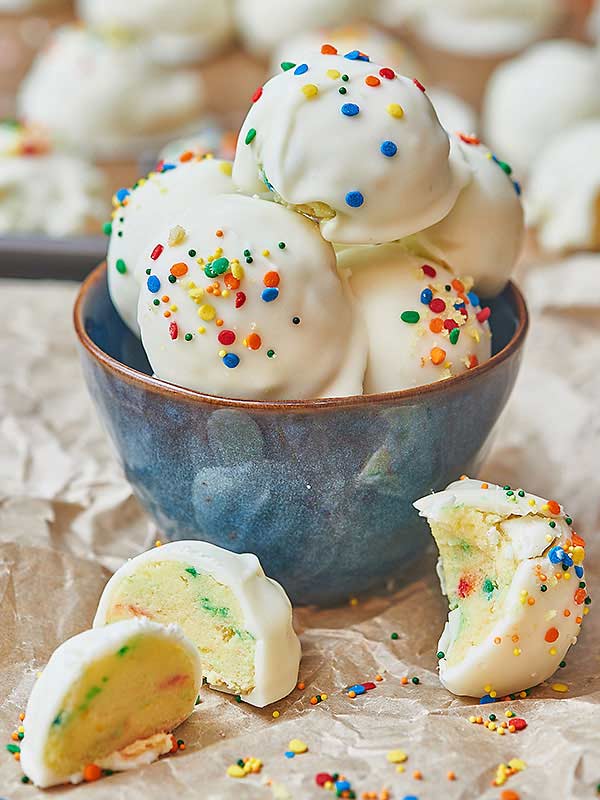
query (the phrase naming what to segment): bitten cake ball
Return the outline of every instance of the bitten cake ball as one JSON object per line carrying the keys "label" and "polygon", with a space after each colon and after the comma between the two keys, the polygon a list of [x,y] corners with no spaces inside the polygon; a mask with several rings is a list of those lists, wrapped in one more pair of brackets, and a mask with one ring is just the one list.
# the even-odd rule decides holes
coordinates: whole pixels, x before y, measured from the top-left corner
{"label": "bitten cake ball", "polygon": [[521,187],[513,178],[511,167],[495,155],[475,137],[459,134],[456,141],[472,171],[472,180],[462,191],[455,205],[446,218],[414,237],[414,247],[450,266],[454,273],[473,278],[475,290],[485,297],[493,297],[503,289],[510,277],[522,248],[524,235],[523,209],[520,199]]}
{"label": "bitten cake ball", "polygon": [[364,0],[330,0],[325,3],[321,0],[304,0],[286,4],[284,10],[280,0],[255,0],[251,3],[246,0],[234,0],[235,15],[239,34],[246,48],[259,55],[265,56],[284,39],[319,26],[332,26],[352,23],[364,16]]}
{"label": "bitten cake ball", "polygon": [[146,620],[132,619],[107,627],[86,631],[66,641],[56,650],[33,688],[26,710],[21,748],[21,764],[25,774],[34,784],[43,788],[65,783],[97,779],[106,771],[126,770],[150,763],[173,749],[176,744],[171,732],[192,714],[202,682],[202,670],[197,650],[176,625],[165,626]]}
{"label": "bitten cake ball", "polygon": [[340,272],[349,271],[350,285],[363,316],[368,336],[369,352],[364,384],[365,394],[407,389],[454,376],[474,367],[491,356],[490,309],[481,307],[468,279],[461,280],[441,265],[410,253],[397,243],[374,247],[358,247],[345,249],[337,255]]}
{"label": "bitten cake ball", "polygon": [[297,399],[361,394],[366,358],[364,334],[343,280],[337,276],[334,249],[320,237],[318,227],[308,219],[276,203],[240,195],[223,195],[210,199],[203,208],[175,218],[163,235],[153,238],[139,268],[146,273],[140,296],[138,318],[144,347],[157,377],[185,387],[224,397],[267,400]]}
{"label": "bitten cake ball", "polygon": [[135,36],[139,38],[150,56],[161,63],[182,63],[188,61],[204,61],[220,52],[232,39],[234,33],[232,12],[229,0],[193,0],[137,0],[133,3],[116,0],[77,0],[77,13],[87,25],[105,34],[113,36]]}
{"label": "bitten cake ball", "polygon": [[366,244],[392,241],[434,224],[449,212],[462,188],[471,175],[458,148],[452,148],[421,83],[396,74],[394,69],[373,64],[357,50],[338,56],[333,46],[324,45],[321,53],[299,64],[283,63],[283,71],[255,93],[254,102],[240,133],[233,174],[234,180],[247,194],[271,191],[275,199],[319,221],[324,239],[343,244]]}
{"label": "bitten cake ball", "polygon": [[300,644],[292,626],[292,607],[281,585],[265,576],[257,557],[251,554],[236,554],[202,541],[182,541],[164,545],[142,554],[129,561],[115,573],[104,590],[94,622],[96,627],[133,617],[145,617],[164,624],[177,622],[202,655],[204,677],[212,688],[238,695],[246,702],[261,707],[287,696],[296,685],[300,659]]}
{"label": "bitten cake ball", "polygon": [[527,223],[536,230],[539,243],[546,250],[556,252],[580,249],[600,249],[600,120],[589,120],[573,127],[553,139],[534,162],[525,197]]}
{"label": "bitten cake ball", "polygon": [[161,163],[147,177],[139,179],[131,189],[121,188],[114,194],[112,222],[106,228],[111,232],[107,258],[108,281],[111,298],[119,314],[131,330],[138,335],[137,311],[140,286],[145,277],[144,269],[136,275],[135,267],[153,231],[162,229],[166,221],[198,205],[202,210],[208,199],[222,193],[232,192],[234,188],[231,179],[231,162],[199,156],[191,149],[180,153],[174,161]]}
{"label": "bitten cake ball", "polygon": [[104,38],[82,27],[66,26],[55,32],[49,47],[38,55],[20,89],[17,101],[18,114],[30,123],[45,127],[60,145],[98,156],[113,158],[143,144],[150,139],[164,138],[180,130],[182,126],[198,118],[204,107],[203,81],[198,75],[180,70],[167,70],[151,62],[138,44],[112,38]]}
{"label": "bitten cake ball", "polygon": [[585,556],[585,541],[573,530],[572,520],[555,500],[548,501],[521,490],[466,479],[450,484],[445,491],[425,497],[415,503],[420,515],[427,518],[440,552],[438,569],[443,593],[448,597],[450,613],[438,647],[440,680],[447,689],[457,695],[498,698],[528,689],[549,678],[561,664],[570,646],[575,643],[590,602],[582,564]]}
{"label": "bitten cake ball", "polygon": [[600,115],[600,94],[597,89],[600,78],[600,62],[594,48],[569,40],[555,40],[538,44],[519,57],[500,66],[489,81],[484,102],[483,125],[486,138],[494,149],[510,162],[520,174],[526,174],[534,158],[552,137],[579,121]]}

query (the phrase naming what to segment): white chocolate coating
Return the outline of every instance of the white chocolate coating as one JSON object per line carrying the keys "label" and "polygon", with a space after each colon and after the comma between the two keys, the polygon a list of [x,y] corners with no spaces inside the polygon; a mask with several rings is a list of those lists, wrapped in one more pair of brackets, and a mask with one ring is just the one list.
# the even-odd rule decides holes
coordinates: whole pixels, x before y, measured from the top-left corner
{"label": "white chocolate coating", "polygon": [[112,301],[124,322],[138,336],[137,310],[140,286],[145,275],[136,275],[135,267],[148,242],[149,232],[164,228],[165,220],[177,217],[185,211],[198,205],[203,208],[208,199],[222,193],[232,192],[231,163],[213,158],[181,162],[179,158],[169,163],[177,165],[175,169],[151,173],[128,192],[121,189],[113,199],[114,209],[111,235],[107,257],[108,286]]}
{"label": "white chocolate coating", "polygon": [[[267,400],[297,399],[361,394],[367,352],[363,331],[343,280],[336,274],[334,249],[320,237],[318,227],[308,219],[276,203],[240,195],[223,195],[210,199],[203,209],[174,217],[169,227],[150,241],[140,261],[140,270],[150,269],[152,274],[141,288],[138,315],[142,342],[157,377],[192,389],[225,397]],[[214,293],[215,276],[207,277],[208,264],[200,265],[197,258],[207,259],[220,250],[223,270],[217,277],[218,294]],[[172,247],[166,243],[174,225],[183,229],[186,238]],[[165,248],[155,261],[148,257],[158,242]],[[185,273],[174,282],[169,282],[173,270]]]}
{"label": "white chocolate coating", "polygon": [[[499,697],[527,689],[544,681],[555,672],[580,630],[586,592],[578,587],[584,571],[580,565],[585,553],[575,554],[575,566],[569,544],[574,534],[561,507],[555,514],[548,507],[548,500],[526,493],[521,498],[516,491],[510,495],[501,487],[490,484],[488,489],[482,488],[482,482],[468,479],[450,484],[445,491],[422,498],[414,504],[422,516],[433,522],[443,522],[454,507],[472,508],[498,516],[498,525],[510,542],[503,545],[518,562],[499,614],[482,641],[474,641],[461,661],[449,667],[445,658],[439,660],[440,681],[453,694],[480,697],[492,691]],[[451,611],[438,646],[439,651],[447,654],[457,634],[459,608]],[[564,572],[559,559],[563,552],[571,566]],[[443,577],[444,567],[442,562],[439,568]],[[548,526],[551,519],[556,527]],[[547,591],[540,591],[543,583]]]}
{"label": "white chocolate coating", "polygon": [[133,35],[141,38],[145,49],[153,59],[161,63],[184,63],[188,61],[204,61],[215,55],[231,42],[233,34],[233,18],[229,0],[145,0],[126,2],[119,0],[77,0],[77,14],[90,27],[109,35]]}
{"label": "white chocolate coating", "polygon": [[141,145],[171,137],[201,114],[204,103],[203,82],[199,75],[179,70],[167,70],[151,62],[137,44],[103,38],[82,27],[64,26],[56,31],[48,48],[38,55],[19,91],[17,102],[19,116],[31,123],[45,127],[59,144],[87,153],[111,158],[138,150]]}
{"label": "white chocolate coating", "polygon": [[286,3],[284,10],[279,0],[233,0],[238,33],[244,44],[245,48],[258,55],[265,56],[284,39],[319,26],[325,27],[352,23],[364,16],[364,0],[330,0],[326,4],[319,0],[298,0],[292,3]]}
{"label": "white chocolate coating", "polygon": [[600,120],[590,120],[579,124],[554,137],[534,162],[525,195],[526,218],[529,225],[536,229],[539,243],[545,250],[557,252],[579,249],[600,249]]}
{"label": "white chocolate coating", "polygon": [[510,163],[519,174],[526,175],[533,160],[544,146],[555,136],[579,121],[600,115],[600,95],[597,90],[600,73],[600,59],[593,48],[570,40],[555,40],[536,45],[521,56],[498,67],[488,85],[484,101],[483,126],[485,137],[491,147]]}
{"label": "white chocolate coating", "polygon": [[42,233],[52,237],[73,236],[99,229],[108,209],[108,191],[102,175],[92,164],[69,154],[54,152],[45,137],[35,131],[16,124],[0,122],[0,234]]}
{"label": "white chocolate coating", "polygon": [[479,128],[479,120],[475,109],[460,97],[438,86],[428,87],[428,96],[434,107],[439,120],[444,129],[450,133],[462,132],[468,134],[476,134]]}
{"label": "white chocolate coating", "polygon": [[288,695],[296,685],[302,648],[292,626],[292,606],[283,588],[274,580],[266,576],[256,556],[252,554],[237,554],[202,541],[180,541],[166,544],[141,554],[125,563],[111,578],[103,592],[93,624],[95,628],[104,625],[111,603],[111,598],[121,581],[135,572],[140,566],[151,562],[172,561],[188,563],[200,573],[209,575],[218,582],[229,587],[235,596],[242,610],[245,629],[253,635],[256,641],[255,656],[255,687],[252,692],[241,696],[243,700],[254,706],[263,707]]}
{"label": "white chocolate coating", "polygon": [[[195,681],[198,692],[202,684],[202,669],[198,652],[177,625],[164,626],[144,619],[131,619],[98,629],[88,630],[69,639],[57,648],[34,686],[27,705],[24,724],[25,734],[21,746],[21,765],[24,772],[36,786],[43,788],[68,782],[77,783],[82,780],[82,775],[60,775],[53,772],[45,763],[44,754],[48,733],[61,707],[64,698],[72,686],[92,663],[115,652],[125,643],[138,634],[164,638],[177,643],[187,650],[195,665]],[[141,761],[133,759],[129,764],[131,768],[155,759],[164,752],[164,741],[156,739],[156,747],[150,747]],[[115,754],[106,758],[106,764],[124,764],[124,759]]]}
{"label": "white chocolate coating", "polygon": [[292,61],[299,63],[321,52],[322,44],[328,43],[334,46],[343,54],[358,49],[370,56],[375,63],[390,65],[398,72],[403,75],[419,77],[423,81],[424,70],[411,50],[396,36],[364,22],[359,22],[338,27],[322,28],[314,30],[306,30],[279,42],[271,57],[271,75],[280,73],[280,64],[284,61]]}
{"label": "white chocolate coating", "polygon": [[233,174],[234,182],[247,193],[265,192],[265,184],[280,201],[319,219],[323,238],[341,244],[371,244],[393,241],[436,223],[448,213],[471,174],[459,150],[452,148],[427,96],[414,81],[367,61],[336,55],[318,55],[270,80],[249,112],[240,133]]}
{"label": "white chocolate coating", "polygon": [[473,278],[475,291],[487,298],[495,296],[502,291],[509,279],[523,245],[524,231],[523,209],[520,199],[520,187],[508,173],[511,168],[493,155],[487,147],[471,137],[462,136],[455,139],[472,171],[472,180],[462,191],[454,207],[443,220],[413,237],[413,248],[448,265],[455,274]]}
{"label": "white chocolate coating", "polygon": [[[399,243],[372,247],[347,248],[338,254],[338,265],[341,272],[349,271],[349,283],[365,321],[368,336],[369,352],[364,384],[365,394],[401,390],[445,379],[461,373],[491,357],[491,334],[488,322],[480,323],[476,316],[480,306],[473,307],[467,294],[466,317],[453,304],[464,302],[451,285],[456,276],[438,264],[407,252]],[[453,345],[447,327],[435,334],[429,327],[434,318],[457,326],[458,340]],[[436,313],[421,300],[421,292],[432,286],[432,298],[443,301],[444,309]],[[418,322],[403,321],[402,312],[418,312]],[[434,347],[444,351],[445,357],[441,356]],[[424,263],[431,274],[427,275],[423,270]],[[470,286],[465,282],[464,288],[467,293]]]}

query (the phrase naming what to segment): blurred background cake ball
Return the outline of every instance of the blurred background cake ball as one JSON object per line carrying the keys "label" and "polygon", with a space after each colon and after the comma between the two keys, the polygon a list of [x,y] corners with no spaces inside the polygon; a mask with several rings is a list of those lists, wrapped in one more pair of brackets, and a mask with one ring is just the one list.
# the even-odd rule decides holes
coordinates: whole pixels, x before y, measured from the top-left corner
{"label": "blurred background cake ball", "polygon": [[536,231],[538,244],[545,250],[557,253],[574,250],[600,250],[600,118],[583,122],[554,137],[533,162],[525,198],[527,222]]}
{"label": "blurred background cake ball", "polygon": [[206,121],[193,132],[186,136],[172,141],[165,145],[159,152],[159,158],[168,161],[178,160],[180,155],[186,151],[191,150],[197,155],[208,154],[231,161],[234,157],[238,138],[237,131],[226,128],[213,121]]}
{"label": "blurred background cake ball", "polygon": [[248,194],[269,190],[274,198],[319,221],[322,234],[328,241],[344,244],[390,242],[434,224],[448,213],[471,174],[458,148],[452,148],[421,83],[398,75],[392,67],[378,65],[356,51],[341,57],[333,46],[272,78],[255,96],[255,101],[241,129],[234,167],[234,182]]}
{"label": "blurred background cake ball", "polygon": [[135,334],[139,335],[137,320],[138,295],[145,274],[136,272],[136,265],[150,235],[164,226],[166,220],[176,217],[188,209],[203,208],[208,198],[234,190],[231,178],[231,162],[205,156],[187,148],[172,162],[164,162],[144,178],[140,178],[131,189],[120,188],[113,197],[113,211],[107,260],[108,285],[112,301],[122,319]]}
{"label": "blurred background cake ball", "polygon": [[56,151],[46,136],[40,131],[15,122],[0,122],[0,234],[43,234],[53,237],[73,236],[100,232],[102,222],[106,217],[109,206],[109,192],[101,172],[84,159]]}
{"label": "blurred background cake ball", "polygon": [[232,10],[230,0],[139,0],[130,3],[118,0],[77,0],[77,10],[80,17],[87,25],[105,34],[121,36],[131,36],[141,39],[145,49],[151,57],[161,63],[174,64],[202,62],[218,54],[232,43],[234,32]]}
{"label": "blurred background cake ball", "polygon": [[520,174],[526,175],[534,158],[552,137],[579,121],[600,115],[600,94],[598,87],[600,76],[600,59],[593,48],[571,40],[556,40],[538,44],[519,57],[502,65],[494,74],[487,88],[483,113],[483,127],[486,138],[492,147],[506,158]]}
{"label": "blurred background cake ball", "polygon": [[479,127],[478,114],[472,106],[457,95],[439,86],[432,86],[427,88],[429,98],[434,107],[441,125],[450,133],[476,134]]}
{"label": "blurred background cake ball", "polygon": [[467,278],[463,279],[440,264],[409,252],[398,243],[372,247],[351,247],[338,252],[338,266],[343,275],[347,272],[351,288],[362,314],[367,331],[369,352],[364,384],[364,393],[375,393],[407,389],[452,377],[476,366],[491,356],[491,333],[488,321],[490,314],[489,308],[481,309],[479,299],[472,290],[472,282]]}
{"label": "blurred background cake ball", "polygon": [[512,176],[512,167],[496,156],[476,138],[460,134],[454,138],[472,171],[471,181],[462,191],[455,205],[448,215],[435,225],[411,237],[411,248],[445,263],[458,275],[468,276],[473,280],[475,291],[486,297],[493,297],[501,291],[507,283],[520,255],[524,236],[523,208],[520,200],[521,188]]}
{"label": "blurred background cake ball", "polygon": [[172,217],[170,225],[161,233],[149,233],[149,241],[137,267],[146,279],[140,293],[138,316],[143,346],[158,378],[195,390],[224,397],[264,400],[285,400],[361,394],[366,360],[365,336],[344,281],[337,275],[334,249],[322,239],[314,222],[277,203],[238,194],[208,198],[202,207]]}
{"label": "blurred background cake ball", "polygon": [[269,57],[271,50],[288,37],[319,27],[337,26],[352,23],[369,15],[368,5],[362,0],[331,0],[325,3],[320,0],[301,0],[283,5],[279,0],[233,0],[238,33],[245,47],[251,52],[262,57]]}

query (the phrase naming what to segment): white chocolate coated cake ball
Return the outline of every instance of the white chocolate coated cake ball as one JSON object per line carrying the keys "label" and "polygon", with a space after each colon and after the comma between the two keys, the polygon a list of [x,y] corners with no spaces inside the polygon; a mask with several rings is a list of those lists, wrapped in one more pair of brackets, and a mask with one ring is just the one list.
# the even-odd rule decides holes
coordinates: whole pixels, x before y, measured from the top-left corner
{"label": "white chocolate coated cake ball", "polygon": [[462,191],[452,211],[440,222],[413,237],[412,247],[449,265],[454,274],[471,277],[477,292],[485,297],[493,297],[502,291],[508,281],[517,261],[523,244],[524,232],[523,209],[520,199],[521,187],[512,177],[511,167],[496,156],[476,138],[460,134],[456,141],[472,171],[471,181]]}
{"label": "white chocolate coated cake ball", "polygon": [[453,694],[492,699],[526,690],[549,678],[558,668],[571,645],[575,643],[590,601],[584,575],[585,541],[573,530],[572,520],[555,500],[548,501],[521,490],[466,479],[451,484],[444,491],[419,499],[414,505],[428,521],[440,552],[438,568],[443,593],[447,595],[450,608],[448,620],[438,646],[440,681]]}
{"label": "white chocolate coated cake ball", "polygon": [[450,133],[476,134],[479,127],[479,120],[475,109],[460,97],[438,86],[434,86],[427,89],[428,96],[434,107],[439,120],[444,129]]}
{"label": "white chocolate coated cake ball", "polygon": [[158,378],[195,390],[224,397],[263,400],[291,400],[361,394],[366,360],[365,335],[344,282],[337,274],[333,247],[322,239],[315,223],[279,204],[242,195],[223,195],[208,199],[203,209],[175,216],[170,227],[151,241],[139,264],[148,274],[140,294],[138,317],[143,346]]}
{"label": "white chocolate coated cake ball", "polygon": [[141,179],[130,189],[120,188],[113,197],[114,208],[107,259],[108,284],[112,301],[124,322],[135,334],[139,335],[137,316],[139,289],[144,276],[136,274],[136,264],[147,243],[150,231],[164,228],[165,221],[197,206],[203,208],[208,198],[233,191],[230,162],[212,158],[196,157],[192,151],[185,151],[175,160],[162,165],[158,170]]}
{"label": "white chocolate coated cake ball", "polygon": [[199,75],[181,70],[168,70],[152,63],[137,44],[102,37],[82,27],[65,26],[55,33],[48,48],[38,55],[19,90],[17,105],[19,116],[31,123],[45,127],[59,145],[106,158],[113,158],[136,150],[145,143],[164,139],[199,117],[204,107],[203,82]]}
{"label": "white chocolate coated cake ball", "polygon": [[569,40],[553,40],[536,45],[519,57],[500,66],[490,79],[484,100],[483,127],[486,139],[494,150],[501,154],[522,175],[527,174],[533,160],[551,138],[579,121],[600,115],[600,94],[597,89],[600,78],[600,59],[592,47]]}
{"label": "white chocolate coated cake ball", "polygon": [[441,265],[408,252],[399,243],[370,247],[347,248],[338,253],[338,265],[341,272],[349,271],[350,286],[363,316],[368,335],[369,353],[364,385],[365,394],[407,389],[452,377],[476,366],[491,356],[491,334],[488,320],[490,311],[479,307],[479,299],[470,289],[468,282],[463,282]]}
{"label": "white chocolate coated cake ball", "polygon": [[525,195],[526,218],[529,225],[536,230],[539,243],[545,250],[556,252],[580,249],[600,249],[600,119],[583,122],[554,137],[534,161]]}
{"label": "white chocolate coated cake ball", "polygon": [[324,46],[324,52],[296,65],[284,64],[284,71],[258,90],[241,131],[234,166],[233,179],[247,194],[270,190],[275,199],[319,220],[323,238],[341,244],[370,244],[393,241],[436,223],[448,213],[471,174],[459,150],[452,147],[420,82],[397,75],[393,69],[371,63],[358,50],[341,57],[332,46]]}

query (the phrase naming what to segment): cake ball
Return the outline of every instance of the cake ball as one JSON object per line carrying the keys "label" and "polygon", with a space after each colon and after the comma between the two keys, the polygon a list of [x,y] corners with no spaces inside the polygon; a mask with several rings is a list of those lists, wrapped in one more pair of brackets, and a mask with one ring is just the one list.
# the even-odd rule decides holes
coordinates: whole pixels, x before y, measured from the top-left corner
{"label": "cake ball", "polygon": [[270,190],[274,198],[319,221],[323,238],[341,244],[367,244],[393,241],[436,223],[450,211],[461,189],[470,179],[470,171],[458,147],[453,149],[419,80],[399,76],[392,68],[378,66],[357,50],[339,56],[333,46],[323,45],[323,52],[299,64],[283,63],[283,71],[255,93],[254,102],[241,130],[233,171],[234,182],[248,193]]}
{"label": "cake ball", "polygon": [[585,556],[585,541],[573,530],[572,521],[558,502],[545,500],[522,490],[466,479],[450,484],[444,491],[419,499],[414,506],[427,519],[439,550],[438,572],[443,593],[447,595],[450,609],[447,622],[438,646],[439,672],[442,684],[454,694],[492,699],[526,690],[549,678],[559,667],[571,645],[575,643],[590,602],[582,564]]}
{"label": "cake ball", "polygon": [[166,70],[151,62],[136,43],[102,37],[83,27],[64,26],[55,33],[48,48],[39,54],[21,87],[17,100],[18,114],[30,123],[44,126],[59,144],[94,155],[114,157],[150,141],[165,139],[199,116],[203,108],[203,85],[200,76],[189,72]]}
{"label": "cake ball", "polygon": [[256,556],[251,554],[237,554],[202,541],[180,541],[167,544],[142,554],[124,564],[111,578],[102,595],[94,622],[96,627],[135,617],[147,618],[163,624],[178,623],[201,654],[204,678],[212,688],[238,695],[251,705],[263,707],[288,695],[296,685],[301,653],[300,643],[293,629],[291,604],[282,587],[266,576]]}
{"label": "cake ball", "polygon": [[539,243],[545,250],[557,252],[580,249],[600,249],[600,119],[583,122],[554,137],[534,161],[526,193],[525,204],[528,224],[536,230]]}
{"label": "cake ball", "polygon": [[439,120],[443,128],[450,133],[462,132],[466,134],[476,134],[479,127],[478,115],[473,107],[461,98],[449,91],[439,86],[428,87],[428,96],[434,107]]}
{"label": "cake ball", "polygon": [[86,631],[66,641],[56,650],[34,686],[26,708],[20,761],[25,774],[37,787],[44,788],[60,784],[96,780],[105,770],[116,771],[142,766],[173,750],[176,744],[171,732],[192,714],[202,682],[202,670],[197,650],[176,625],[165,626],[145,619],[130,619],[111,626]]}
{"label": "cake ball", "polygon": [[425,72],[410,49],[396,36],[364,22],[358,22],[354,24],[339,27],[321,28],[314,30],[302,31],[291,37],[281,41],[275,49],[271,61],[271,74],[277,74],[280,70],[282,62],[293,61],[300,64],[305,58],[320,54],[323,43],[326,42],[333,46],[341,53],[351,52],[358,49],[367,54],[377,63],[392,65],[399,74],[422,77]]}
{"label": "cake ball", "polygon": [[71,155],[55,151],[46,136],[40,131],[17,122],[0,122],[0,234],[40,233],[53,237],[73,236],[99,231],[109,205],[107,188],[100,172],[87,161]]}
{"label": "cake ball", "polygon": [[113,219],[106,229],[111,231],[107,257],[108,284],[112,301],[120,316],[131,330],[138,336],[137,309],[140,286],[145,276],[143,268],[140,275],[136,273],[135,267],[152,231],[163,227],[165,220],[176,217],[187,209],[197,206],[203,208],[208,199],[219,194],[233,191],[231,176],[231,162],[206,157],[191,150],[185,150],[173,161],[159,162],[157,169],[138,181],[131,189],[120,188],[113,197]]}
{"label": "cake ball", "polygon": [[369,352],[364,384],[364,393],[375,393],[407,389],[452,377],[473,368],[491,356],[490,308],[480,308],[480,300],[471,289],[471,279],[460,279],[443,266],[408,252],[399,243],[370,247],[347,248],[338,253],[339,271],[349,272],[349,282],[362,314],[367,330]]}
{"label": "cake ball", "polygon": [[460,134],[455,140],[472,170],[472,180],[462,191],[452,211],[440,222],[416,235],[412,247],[419,252],[430,255],[448,265],[455,274],[468,276],[473,280],[475,290],[486,297],[494,297],[505,287],[521,251],[524,235],[523,207],[520,200],[521,186],[513,179],[511,167],[495,155],[475,137]]}
{"label": "cake ball", "polygon": [[363,0],[335,0],[325,3],[320,0],[301,0],[287,4],[283,12],[280,0],[255,0],[251,3],[246,0],[234,0],[234,11],[239,34],[246,48],[257,55],[265,56],[283,40],[318,26],[326,27],[352,23],[365,16]]}
{"label": "cake ball", "polygon": [[337,275],[334,249],[320,237],[318,227],[308,219],[276,203],[242,195],[224,195],[208,198],[204,206],[174,217],[170,227],[151,241],[139,264],[146,273],[139,300],[138,315],[142,341],[153,370],[159,378],[196,390],[233,399],[288,400],[361,394],[366,358],[364,333],[343,280]]}
{"label": "cake ball", "polygon": [[208,155],[212,154],[220,158],[233,161],[237,144],[238,132],[224,127],[213,121],[202,124],[197,130],[182,138],[170,142],[162,148],[159,154],[160,159],[169,162],[177,160],[181,154],[190,150],[199,155],[204,154]]}
{"label": "cake ball", "polygon": [[192,0],[136,0],[135,4],[117,0],[77,0],[77,15],[89,26],[105,34],[116,36],[130,35],[139,37],[148,53],[155,61],[174,64],[207,60],[221,51],[232,41],[234,31],[232,10],[229,0]]}
{"label": "cake ball", "polygon": [[528,171],[533,159],[552,137],[579,121],[600,115],[600,94],[597,89],[600,78],[600,60],[592,47],[569,40],[556,40],[538,44],[519,57],[500,66],[489,83],[484,102],[483,126],[486,137],[492,147],[511,163],[522,175]]}

